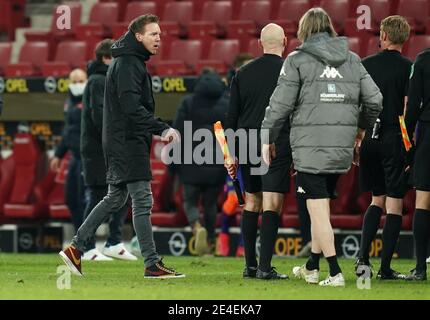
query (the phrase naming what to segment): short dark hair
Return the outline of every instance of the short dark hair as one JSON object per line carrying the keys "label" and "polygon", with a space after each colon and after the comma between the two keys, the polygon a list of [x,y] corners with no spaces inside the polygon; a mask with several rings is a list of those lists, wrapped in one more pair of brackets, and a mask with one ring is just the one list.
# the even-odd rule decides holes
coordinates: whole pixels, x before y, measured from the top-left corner
{"label": "short dark hair", "polygon": [[151,14],[146,14],[138,17],[131,21],[129,25],[128,30],[135,34],[138,32],[143,34],[144,28],[147,24],[154,23],[159,23],[159,19],[158,16]]}
{"label": "short dark hair", "polygon": [[97,45],[95,49],[95,51],[96,59],[101,62],[102,62],[103,57],[111,57],[111,48],[114,42],[112,39],[105,39],[100,42]]}

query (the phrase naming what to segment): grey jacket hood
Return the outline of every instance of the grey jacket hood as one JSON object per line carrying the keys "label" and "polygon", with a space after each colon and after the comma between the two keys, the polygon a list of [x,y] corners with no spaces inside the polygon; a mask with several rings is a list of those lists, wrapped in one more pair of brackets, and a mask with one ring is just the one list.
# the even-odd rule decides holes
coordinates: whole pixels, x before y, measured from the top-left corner
{"label": "grey jacket hood", "polygon": [[327,65],[335,67],[338,67],[344,63],[348,59],[348,55],[349,51],[348,42],[346,37],[330,37],[328,33],[324,32],[311,35],[297,50],[305,52],[317,57],[321,60]]}

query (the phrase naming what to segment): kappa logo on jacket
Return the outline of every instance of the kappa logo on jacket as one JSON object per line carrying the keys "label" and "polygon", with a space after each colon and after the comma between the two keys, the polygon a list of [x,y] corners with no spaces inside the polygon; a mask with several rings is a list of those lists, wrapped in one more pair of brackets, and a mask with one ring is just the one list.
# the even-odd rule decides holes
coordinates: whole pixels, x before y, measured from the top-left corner
{"label": "kappa logo on jacket", "polygon": [[343,77],[336,68],[328,66],[327,65],[323,72],[320,76],[320,78],[324,78],[325,77],[329,79],[334,79],[337,77],[339,77],[341,80]]}

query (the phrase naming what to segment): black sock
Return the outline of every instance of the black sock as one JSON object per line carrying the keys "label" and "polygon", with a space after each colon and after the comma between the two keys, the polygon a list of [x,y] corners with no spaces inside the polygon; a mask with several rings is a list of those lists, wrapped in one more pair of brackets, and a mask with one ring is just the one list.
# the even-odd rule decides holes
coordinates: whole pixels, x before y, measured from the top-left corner
{"label": "black sock", "polygon": [[256,244],[258,225],[258,221],[259,213],[250,211],[244,210],[242,216],[241,227],[244,241],[245,255],[246,265],[249,267],[257,267],[256,250]]}
{"label": "black sock", "polygon": [[280,218],[278,213],[274,211],[264,211],[262,215],[262,222],[260,230],[260,250],[259,269],[265,272],[269,272],[271,268],[271,262],[273,254],[275,242],[277,237]]}
{"label": "black sock", "polygon": [[398,239],[401,228],[402,222],[402,216],[394,214],[387,213],[385,225],[383,230],[382,239],[383,246],[381,254],[381,271],[385,273],[389,273],[391,269],[390,265],[391,263],[392,256],[394,252]]}
{"label": "black sock", "polygon": [[363,258],[367,263],[369,260],[369,253],[371,244],[375,237],[380,224],[380,220],[382,213],[382,208],[371,204],[368,208],[365,214],[363,224],[361,237],[361,241],[359,257]]}
{"label": "black sock", "polygon": [[428,240],[430,233],[430,211],[422,209],[416,209],[414,214],[413,227],[414,241],[415,245],[416,257],[416,268],[418,272],[426,271],[427,267],[426,264],[427,252]]}
{"label": "black sock", "polygon": [[339,273],[341,273],[341,270],[337,260],[337,256],[335,254],[334,256],[328,257],[326,257],[327,260],[329,264],[330,274],[331,278]]}
{"label": "black sock", "polygon": [[319,262],[321,254],[322,253],[317,253],[311,252],[311,255],[308,260],[306,264],[306,269],[309,270],[315,270],[315,269],[319,270]]}

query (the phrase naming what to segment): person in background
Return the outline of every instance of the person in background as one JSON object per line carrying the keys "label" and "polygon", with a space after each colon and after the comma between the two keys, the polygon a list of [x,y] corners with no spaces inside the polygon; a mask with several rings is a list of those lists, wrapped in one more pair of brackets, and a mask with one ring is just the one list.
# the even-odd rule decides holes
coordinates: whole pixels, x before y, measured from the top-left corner
{"label": "person in background", "polygon": [[[382,108],[382,96],[378,88],[361,63],[360,58],[349,50],[347,38],[337,36],[329,16],[322,8],[311,8],[303,15],[299,22],[298,37],[302,44],[297,50],[289,54],[282,67],[277,86],[270,99],[262,125],[262,157],[267,164],[272,163],[272,158],[278,155],[278,147],[273,143],[281,134],[285,121],[291,121],[291,132],[290,137],[294,167],[297,171],[296,184],[296,193],[305,199],[311,220],[312,248],[311,256],[305,265],[293,267],[293,274],[309,283],[317,283],[321,286],[345,287],[345,280],[337,260],[333,231],[330,221],[330,200],[336,197],[335,191],[338,177],[349,170],[353,161],[355,146],[360,144],[364,134],[364,130],[373,126]],[[319,281],[319,259],[322,252],[326,258],[331,272],[324,281]]]}
{"label": "person in background", "polygon": [[[430,163],[429,161],[430,149],[430,49],[425,49],[418,55],[414,64],[411,70],[408,95],[408,103],[405,121],[409,137],[413,137],[416,144],[415,156],[413,160],[413,183],[416,189],[416,199],[413,226],[414,241],[416,257],[416,265],[407,278],[409,280],[422,281],[427,280],[427,270],[426,259],[428,255],[428,249],[430,237]],[[430,258],[428,258],[427,263],[430,263]]]}
{"label": "person in background", "polygon": [[82,252],[85,251],[85,243],[93,235],[93,231],[112,214],[116,213],[125,205],[130,195],[132,203],[133,223],[144,261],[144,277],[153,279],[176,278],[182,278],[186,275],[177,272],[172,268],[167,267],[157,252],[153,236],[151,217],[153,198],[151,190],[151,183],[152,175],[150,165],[150,152],[153,135],[161,136],[161,141],[177,143],[181,140],[178,133],[159,118],[155,117],[155,101],[152,89],[152,80],[146,65],[151,56],[157,54],[161,44],[161,32],[158,16],[147,14],[136,18],[129,24],[128,31],[113,44],[111,52],[114,58],[107,71],[104,103],[102,141],[107,167],[107,173],[108,193],[103,199],[91,212],[73,239],[71,244],[58,253],[73,274],[82,276],[81,261]]}
{"label": "person in background", "polygon": [[[197,255],[213,254],[215,250],[215,229],[217,209],[217,199],[225,180],[225,168],[221,165],[217,165],[214,158],[213,164],[198,164],[194,163],[195,159],[192,160],[193,164],[181,164],[177,166],[177,170],[180,180],[183,185],[184,210],[195,237],[195,248]],[[195,85],[193,94],[185,97],[177,111],[173,125],[184,137],[185,125],[192,125],[192,133],[200,129],[206,129],[213,132],[213,124],[218,121],[223,122],[228,108],[228,101],[222,98],[225,90],[225,85],[221,78],[215,71],[208,69],[204,69],[197,81]],[[200,213],[198,207],[200,198],[202,200],[204,211],[204,224],[200,220]],[[198,144],[193,144],[193,151],[195,146]],[[183,151],[183,155],[189,151]],[[214,145],[214,150],[218,146]],[[217,140],[213,139],[215,144]]]}
{"label": "person in background", "polygon": [[[83,173],[87,197],[87,202],[84,214],[84,221],[92,210],[103,198],[107,194],[106,173],[106,168],[102,145],[102,132],[103,116],[104,96],[106,75],[108,67],[112,60],[111,51],[111,47],[115,41],[109,39],[105,39],[98,44],[95,50],[96,59],[89,64],[87,72],[89,77],[83,96],[83,107],[81,125],[81,153]],[[109,218],[109,235],[105,245],[101,253],[96,247],[95,235],[86,242],[86,251],[82,257],[82,260],[106,261],[116,258],[124,260],[137,260],[137,257],[129,252],[121,241],[122,237],[122,227],[128,211],[128,202],[116,213],[112,214]]]}
{"label": "person in background", "polygon": [[374,128],[367,129],[360,151],[360,159],[359,174],[361,191],[372,191],[372,201],[365,214],[363,222],[359,256],[356,262],[356,274],[359,278],[363,273],[363,267],[358,270],[358,266],[367,266],[370,270],[369,253],[373,241],[379,228],[382,213],[385,209],[387,213],[382,235],[381,266],[376,278],[383,280],[395,280],[404,279],[405,275],[391,269],[391,262],[395,247],[397,243],[402,224],[403,199],[408,189],[408,173],[406,169],[405,149],[402,138],[399,116],[403,116],[408,88],[409,78],[412,62],[401,54],[404,43],[409,39],[410,27],[406,19],[400,16],[389,16],[381,21],[380,32],[380,42],[382,51],[363,59],[362,64],[380,89],[383,96],[383,109]]}
{"label": "person in background", "polygon": [[[257,172],[261,162],[256,164],[248,158],[248,154],[259,154],[260,150],[260,142],[247,141],[248,153],[239,155],[240,167],[245,188],[245,204],[242,216],[241,227],[244,239],[245,255],[245,267],[243,273],[243,278],[256,278],[264,280],[281,280],[288,279],[288,275],[277,272],[275,267],[271,265],[275,242],[277,237],[284,199],[284,194],[289,191],[290,182],[291,150],[289,142],[289,121],[284,121],[282,134],[276,142],[278,147],[278,154],[272,165],[270,165],[266,174],[262,175]],[[231,83],[230,104],[225,128],[235,130],[241,129],[245,131],[250,138],[252,132],[259,132],[266,108],[277,82],[283,63],[282,57],[287,41],[283,29],[278,25],[271,23],[262,28],[259,44],[263,49],[263,55],[243,66],[237,71]],[[260,231],[260,254],[258,262],[256,245],[259,215],[263,210]],[[236,176],[237,164],[226,164],[229,175]]]}
{"label": "person in background", "polygon": [[51,171],[59,172],[61,159],[65,156],[67,152],[71,152],[71,158],[69,163],[65,186],[65,202],[71,214],[71,218],[76,232],[83,222],[83,213],[85,205],[85,197],[80,150],[81,120],[81,116],[83,105],[82,100],[84,91],[87,81],[87,73],[81,69],[73,69],[69,76],[69,96],[66,101],[64,106],[65,122],[61,140],[55,151],[54,157],[50,163]]}

